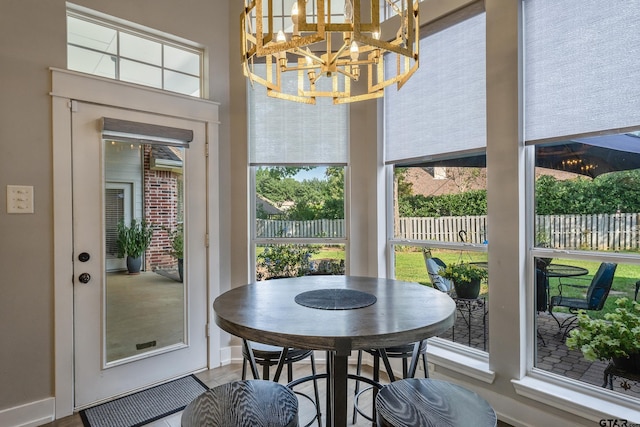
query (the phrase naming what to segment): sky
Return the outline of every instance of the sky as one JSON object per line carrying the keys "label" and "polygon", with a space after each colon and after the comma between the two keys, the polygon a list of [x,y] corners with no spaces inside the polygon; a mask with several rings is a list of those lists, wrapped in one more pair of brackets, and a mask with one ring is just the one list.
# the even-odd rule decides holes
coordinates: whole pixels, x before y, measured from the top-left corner
{"label": "sky", "polygon": [[325,174],[326,168],[322,166],[320,167],[315,167],[314,169],[307,171],[301,171],[293,177],[296,181],[310,180],[316,178],[320,180],[326,180]]}

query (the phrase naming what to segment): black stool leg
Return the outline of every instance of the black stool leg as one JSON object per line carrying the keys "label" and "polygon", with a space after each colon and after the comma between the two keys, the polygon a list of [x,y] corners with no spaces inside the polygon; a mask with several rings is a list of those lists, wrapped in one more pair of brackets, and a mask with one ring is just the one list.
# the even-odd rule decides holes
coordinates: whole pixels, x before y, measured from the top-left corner
{"label": "black stool leg", "polygon": [[[382,349],[378,349],[386,370],[389,377],[389,382],[394,382],[396,379],[385,349],[381,348]],[[378,367],[373,369],[379,369],[379,364],[378,362]],[[379,382],[379,378],[375,380]]]}
{"label": "black stool leg", "polygon": [[280,357],[274,377],[274,381],[277,382],[279,381],[282,370],[284,366],[284,361],[285,361],[288,354],[289,349],[288,347],[284,347],[281,353]]}
{"label": "black stool leg", "polygon": [[427,361],[427,357],[425,352],[422,356],[423,360],[423,366],[425,378],[429,378],[428,366]]}
{"label": "black stool leg", "polygon": [[319,391],[316,374],[316,370],[314,353],[312,352],[310,357],[311,359],[311,364],[312,374],[314,378],[313,381],[316,410],[318,425],[320,427],[322,427],[321,418],[321,411],[319,397]]}
{"label": "black stool leg", "polygon": [[[425,341],[420,341],[415,343],[411,358],[411,365],[409,371],[409,376],[407,376],[405,372],[404,378],[415,378],[415,373],[417,369],[417,365],[419,361],[420,355],[420,349]],[[403,359],[403,362],[406,363],[406,359]]]}
{"label": "black stool leg", "polygon": [[326,364],[327,368],[326,403],[326,413],[327,411],[326,419],[326,423],[327,427],[331,427],[333,417],[332,402],[332,397],[331,378],[333,367],[333,354],[331,351],[327,351],[326,358],[327,362]]}
{"label": "black stool leg", "polygon": [[[357,360],[356,375],[359,376],[361,375],[362,361],[362,350],[359,350]],[[358,414],[355,405],[355,401],[354,403],[354,409],[353,413],[352,422],[354,425],[357,421],[357,416]],[[356,380],[355,385],[354,398],[359,393],[360,389],[360,385],[358,380]]]}
{"label": "black stool leg", "polygon": [[246,354],[250,355],[249,356],[249,365],[251,369],[254,379],[259,379],[259,375],[254,355],[253,351],[247,340],[243,339],[243,345],[245,349]]}

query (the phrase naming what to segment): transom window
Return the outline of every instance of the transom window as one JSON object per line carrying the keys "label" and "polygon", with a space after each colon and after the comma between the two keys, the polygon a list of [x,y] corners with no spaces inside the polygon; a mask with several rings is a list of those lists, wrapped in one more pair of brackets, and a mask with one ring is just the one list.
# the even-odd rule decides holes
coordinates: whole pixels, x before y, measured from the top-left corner
{"label": "transom window", "polygon": [[67,11],[67,65],[68,69],[179,93],[197,97],[202,97],[202,51],[197,49],[135,30],[118,26],[74,11]]}

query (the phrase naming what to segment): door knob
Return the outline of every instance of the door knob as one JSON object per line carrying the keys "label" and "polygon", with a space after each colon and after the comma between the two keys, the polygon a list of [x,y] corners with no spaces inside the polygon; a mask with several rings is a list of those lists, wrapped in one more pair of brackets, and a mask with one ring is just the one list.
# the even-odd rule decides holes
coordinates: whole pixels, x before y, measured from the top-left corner
{"label": "door knob", "polygon": [[87,262],[90,258],[90,254],[86,252],[83,252],[78,255],[79,262]]}
{"label": "door knob", "polygon": [[91,279],[91,277],[89,273],[81,273],[78,278],[80,282],[85,284],[89,282]]}

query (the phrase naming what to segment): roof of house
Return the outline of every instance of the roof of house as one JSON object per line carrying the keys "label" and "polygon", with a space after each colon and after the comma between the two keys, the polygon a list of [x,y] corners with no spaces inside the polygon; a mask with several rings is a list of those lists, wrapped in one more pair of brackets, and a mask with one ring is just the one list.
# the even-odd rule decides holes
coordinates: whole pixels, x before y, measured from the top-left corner
{"label": "roof of house", "polygon": [[260,195],[256,194],[256,208],[261,210],[268,215],[279,215],[283,214],[283,211],[275,205],[275,203],[264,197]]}

